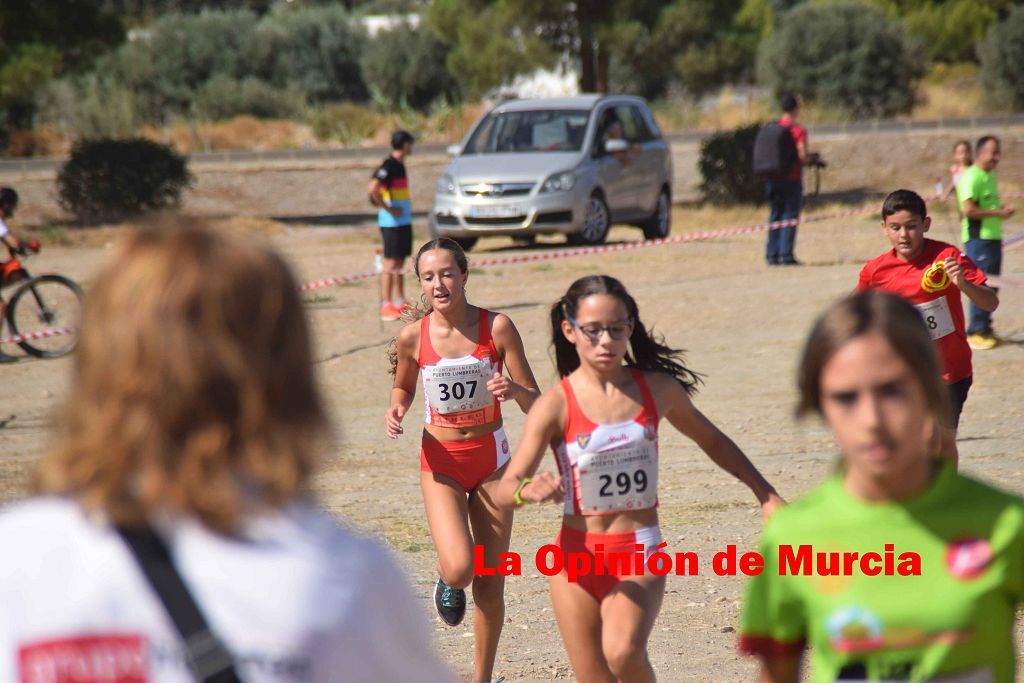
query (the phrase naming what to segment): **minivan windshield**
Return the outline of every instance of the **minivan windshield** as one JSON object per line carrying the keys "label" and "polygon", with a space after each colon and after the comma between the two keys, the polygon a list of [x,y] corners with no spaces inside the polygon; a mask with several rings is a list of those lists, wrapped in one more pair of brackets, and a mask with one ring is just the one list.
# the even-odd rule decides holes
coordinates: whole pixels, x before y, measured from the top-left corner
{"label": "minivan windshield", "polygon": [[534,152],[556,152],[577,151],[581,149],[590,113],[588,110],[534,110],[530,111],[510,111],[502,113],[491,113],[480,123],[464,149],[463,154],[480,154]]}

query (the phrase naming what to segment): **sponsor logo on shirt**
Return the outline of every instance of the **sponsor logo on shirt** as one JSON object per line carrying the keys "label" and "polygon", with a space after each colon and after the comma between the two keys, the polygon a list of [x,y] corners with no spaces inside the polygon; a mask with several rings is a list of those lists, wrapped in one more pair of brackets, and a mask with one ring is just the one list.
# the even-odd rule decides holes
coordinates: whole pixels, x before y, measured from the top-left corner
{"label": "sponsor logo on shirt", "polygon": [[620,433],[620,434],[609,436],[606,443],[611,444],[625,442],[629,440],[629,435],[625,434]]}
{"label": "sponsor logo on shirt", "polygon": [[20,646],[18,653],[20,673],[19,680],[23,683],[146,683],[149,679],[149,654],[146,639],[140,635],[114,633],[51,640]]}
{"label": "sponsor logo on shirt", "polygon": [[506,455],[509,453],[509,445],[507,439],[503,439],[501,445],[502,453]]}
{"label": "sponsor logo on shirt", "polygon": [[581,434],[576,436],[576,440],[579,447],[585,450],[589,444],[591,440],[592,434]]}
{"label": "sponsor logo on shirt", "polygon": [[991,545],[987,539],[964,539],[951,544],[946,554],[946,562],[949,572],[956,578],[964,580],[971,580],[979,577],[991,563],[994,557]]}
{"label": "sponsor logo on shirt", "polygon": [[644,437],[649,441],[656,441],[657,437],[657,430],[655,425],[649,425],[644,426]]}
{"label": "sponsor logo on shirt", "polygon": [[941,260],[936,260],[925,271],[922,277],[921,283],[921,287],[925,292],[932,293],[938,292],[945,289],[949,286],[950,282],[948,275],[945,270],[944,262]]}
{"label": "sponsor logo on shirt", "polygon": [[869,610],[860,606],[847,606],[830,615],[826,623],[826,627],[835,650],[841,652],[856,652],[879,649],[884,646],[881,620]]}

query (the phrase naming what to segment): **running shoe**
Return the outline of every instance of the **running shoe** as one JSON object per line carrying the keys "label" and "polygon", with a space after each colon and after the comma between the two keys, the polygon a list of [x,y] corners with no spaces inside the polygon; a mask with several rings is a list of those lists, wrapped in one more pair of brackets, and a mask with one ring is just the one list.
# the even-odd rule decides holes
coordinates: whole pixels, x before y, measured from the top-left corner
{"label": "running shoe", "polygon": [[974,333],[969,335],[967,340],[971,349],[979,351],[992,349],[997,345],[997,341],[995,337],[991,335],[984,335],[980,333]]}
{"label": "running shoe", "polygon": [[435,607],[441,619],[449,626],[456,626],[463,620],[466,609],[466,594],[464,590],[450,587],[440,577],[435,585],[434,596]]}
{"label": "running shoe", "polygon": [[401,315],[400,309],[388,301],[380,308],[380,320],[385,321],[395,321],[400,319]]}

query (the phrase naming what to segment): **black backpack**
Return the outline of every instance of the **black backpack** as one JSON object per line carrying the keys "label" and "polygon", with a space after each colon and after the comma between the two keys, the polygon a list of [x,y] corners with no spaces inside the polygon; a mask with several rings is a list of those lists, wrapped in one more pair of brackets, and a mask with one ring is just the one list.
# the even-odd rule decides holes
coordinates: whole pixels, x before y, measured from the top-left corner
{"label": "black backpack", "polygon": [[761,127],[755,139],[753,154],[753,173],[764,180],[782,179],[788,175],[797,159],[797,153],[796,144],[791,134],[789,126],[783,125],[776,120]]}

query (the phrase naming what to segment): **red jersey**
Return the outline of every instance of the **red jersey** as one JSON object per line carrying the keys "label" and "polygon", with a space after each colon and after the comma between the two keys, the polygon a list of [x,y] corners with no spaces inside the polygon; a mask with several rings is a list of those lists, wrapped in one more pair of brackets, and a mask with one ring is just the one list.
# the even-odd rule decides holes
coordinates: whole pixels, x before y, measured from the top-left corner
{"label": "red jersey", "polygon": [[615,424],[600,424],[592,422],[582,411],[567,376],[561,383],[567,401],[567,418],[563,441],[555,448],[556,461],[565,486],[564,515],[598,515],[653,508],[657,506],[658,453],[658,415],[655,403],[642,372],[631,368],[631,372],[640,389],[643,401],[641,410],[632,420]]}
{"label": "red jersey", "polygon": [[429,314],[422,319],[417,364],[421,367],[426,410],[425,423],[444,427],[465,428],[492,422],[501,418],[500,402],[488,390],[486,385],[495,372],[502,372],[502,360],[493,342],[490,327],[488,311],[481,308],[477,346],[471,354],[458,358],[442,358],[434,349],[430,341]]}
{"label": "red jersey", "polygon": [[[806,129],[796,123],[787,115],[783,115],[779,120],[780,125],[788,127],[790,134],[794,141],[794,145],[799,146],[802,142],[806,146],[807,135]],[[792,180],[802,180],[802,164],[798,155],[785,179]]]}
{"label": "red jersey", "polygon": [[891,250],[865,264],[860,273],[858,291],[878,290],[896,294],[906,299],[922,313],[932,339],[936,342],[943,369],[943,379],[948,385],[972,376],[971,351],[966,338],[964,313],[959,289],[945,272],[943,261],[949,257],[956,258],[964,276],[968,281],[978,285],[986,284],[987,278],[971,260],[952,245],[925,238],[921,254],[912,261],[903,261]]}

